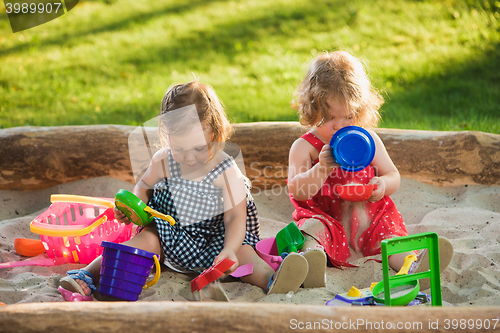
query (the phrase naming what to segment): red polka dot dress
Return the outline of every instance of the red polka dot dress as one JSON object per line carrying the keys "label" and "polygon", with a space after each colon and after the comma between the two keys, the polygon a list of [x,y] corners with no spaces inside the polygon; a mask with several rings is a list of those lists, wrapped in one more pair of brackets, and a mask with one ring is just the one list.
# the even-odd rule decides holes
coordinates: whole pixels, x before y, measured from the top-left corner
{"label": "red polka dot dress", "polygon": [[[366,256],[374,255],[381,253],[381,241],[387,238],[399,237],[408,235],[402,216],[389,196],[385,196],[380,201],[374,202],[367,201],[356,203],[346,202],[336,194],[335,186],[351,183],[367,184],[374,175],[374,169],[371,165],[357,172],[348,172],[338,168],[334,169],[319,192],[312,198],[306,201],[296,201],[290,192],[290,199],[295,208],[293,217],[300,229],[305,221],[310,218],[318,219],[323,223],[324,229],[312,236],[324,247],[325,251],[333,265],[337,267],[353,266],[345,261],[350,257],[348,241],[353,244]],[[311,133],[306,133],[302,137],[321,152],[324,143]],[[344,226],[338,221],[343,221],[350,230],[348,240]],[[314,164],[318,163],[317,159]]]}

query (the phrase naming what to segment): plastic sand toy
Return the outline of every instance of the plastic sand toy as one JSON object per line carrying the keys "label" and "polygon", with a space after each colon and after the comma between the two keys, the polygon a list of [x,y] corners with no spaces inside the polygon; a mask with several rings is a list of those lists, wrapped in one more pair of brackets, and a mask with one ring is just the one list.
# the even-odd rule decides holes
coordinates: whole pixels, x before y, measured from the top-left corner
{"label": "plastic sand toy", "polygon": [[[421,233],[418,234],[388,239],[383,240],[381,245],[382,251],[383,281],[383,288],[374,289],[373,294],[378,297],[388,306],[399,304],[391,298],[391,292],[393,288],[407,284],[415,286],[415,290],[419,285],[417,280],[430,277],[431,287],[431,302],[433,306],[442,306],[442,300],[440,276],[439,251],[439,246],[438,235],[435,233]],[[388,257],[393,254],[407,252],[422,249],[428,249],[429,261],[429,269],[428,271],[411,274],[389,276],[389,272]],[[383,290],[384,296],[381,297],[375,293],[379,290]]]}
{"label": "plastic sand toy", "polygon": [[30,230],[34,233],[39,234],[43,245],[47,253],[50,258],[68,258],[71,263],[78,263],[87,264],[91,262],[102,253],[102,248],[100,245],[103,240],[119,243],[129,240],[132,236],[132,224],[128,225],[123,224],[115,220],[114,214],[112,208],[107,208],[108,204],[112,204],[112,199],[102,199],[101,202],[107,202],[106,206],[102,205],[59,201],[54,202],[49,208],[33,220],[30,224]]}
{"label": "plastic sand toy", "polygon": [[[382,252],[383,280],[377,283],[372,283],[371,288],[358,289],[354,286],[346,293],[336,295],[335,298],[325,303],[328,305],[335,305],[335,301],[340,301],[356,305],[384,305],[388,306],[411,305],[429,301],[427,295],[420,293],[419,279],[427,278],[431,278],[431,302],[432,306],[442,306],[442,301],[440,279],[438,235],[434,233],[423,233],[413,235],[382,240]],[[399,272],[393,276],[389,276],[388,256],[394,254],[408,252],[422,249],[428,249],[430,270],[423,272],[408,274],[409,269],[413,261],[417,260],[416,255],[409,255],[405,257],[405,262]]]}
{"label": "plastic sand toy", "polygon": [[198,291],[204,288],[208,284],[214,281],[223,276],[225,271],[227,271],[230,267],[234,265],[234,261],[227,258],[223,260],[203,271],[201,274],[191,281],[191,292]]}
{"label": "plastic sand toy", "polygon": [[131,221],[135,224],[141,226],[146,225],[153,221],[153,217],[157,217],[168,221],[171,225],[175,225],[175,221],[171,216],[163,214],[146,205],[141,199],[129,191],[122,189],[120,189],[115,196],[114,202],[107,199],[103,199],[85,196],[71,195],[51,195],[51,202],[60,201],[89,204],[102,205],[111,208],[114,206],[118,209]]}
{"label": "plastic sand toy", "polygon": [[[104,249],[102,256],[102,261],[100,273],[99,289],[99,293],[122,299],[128,301],[136,301],[143,290],[152,286],[159,280],[161,268],[158,259],[159,255],[147,251],[124,245],[103,241],[102,245]],[[152,281],[145,283],[149,276],[153,266],[157,266],[155,276]]]}
{"label": "plastic sand toy", "polygon": [[59,285],[58,290],[66,301],[74,302],[89,301],[93,301],[93,296],[84,296],[79,293],[69,291],[61,286],[60,287]]}
{"label": "plastic sand toy", "polygon": [[280,255],[284,252],[290,253],[293,252],[298,252],[302,247],[304,243],[305,239],[304,235],[302,233],[294,222],[292,222],[278,232],[276,236],[276,242],[279,255]]}
{"label": "plastic sand toy", "polygon": [[46,259],[27,260],[10,262],[6,262],[0,263],[0,269],[6,268],[26,266],[46,266],[44,267],[61,265],[63,264],[70,263],[70,259],[68,258],[44,258]]}
{"label": "plastic sand toy", "polygon": [[354,172],[359,171],[367,167],[372,161],[375,155],[375,143],[371,135],[363,128],[356,126],[346,126],[336,132],[333,136],[330,142],[336,162],[341,166],[341,169]]}
{"label": "plastic sand toy", "polygon": [[171,225],[175,225],[175,220],[171,216],[163,214],[153,209],[145,204],[142,200],[132,193],[126,190],[120,189],[115,196],[115,204],[118,209],[123,212],[126,217],[136,225],[144,225],[148,224],[153,221],[153,217],[157,217],[164,220],[168,221]]}
{"label": "plastic sand toy", "polygon": [[369,199],[373,192],[373,191],[377,189],[377,185],[373,184],[366,185],[360,184],[348,184],[346,185],[339,185],[335,187],[335,190],[339,196],[343,199],[347,201],[356,202],[365,201]]}
{"label": "plastic sand toy", "polygon": [[30,239],[22,238],[16,238],[14,241],[14,246],[17,253],[23,256],[31,257],[36,256],[42,254],[46,252],[45,248],[41,240]]}
{"label": "plastic sand toy", "polygon": [[277,247],[276,241],[275,237],[271,237],[264,239],[260,240],[256,245],[255,249],[260,258],[261,258],[275,271],[277,271],[283,259],[279,254]]}

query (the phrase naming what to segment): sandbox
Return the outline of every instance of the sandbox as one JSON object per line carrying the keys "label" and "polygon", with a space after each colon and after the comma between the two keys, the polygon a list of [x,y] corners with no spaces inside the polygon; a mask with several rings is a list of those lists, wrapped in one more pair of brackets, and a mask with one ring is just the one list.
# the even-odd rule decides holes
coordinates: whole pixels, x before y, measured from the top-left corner
{"label": "sandbox", "polygon": [[[388,308],[380,307],[331,307],[324,304],[338,293],[347,291],[352,285],[366,287],[382,278],[381,264],[353,254],[351,262],[359,266],[342,270],[328,267],[326,288],[301,289],[293,295],[266,295],[260,288],[229,279],[222,283],[231,303],[195,302],[188,285],[193,276],[176,273],[164,268],[158,285],[142,292],[138,302],[100,302],[66,303],[57,290],[58,282],[68,269],[82,267],[76,263],[50,267],[19,267],[0,270],[0,301],[9,305],[0,307],[1,331],[82,331],[110,332],[123,330],[192,332],[197,331],[280,331],[311,328],[317,331],[330,331],[341,328],[359,332],[392,329],[381,325],[389,323],[402,332],[449,331],[465,317],[472,326],[463,327],[471,331],[490,330],[500,317],[500,249],[498,237],[500,226],[500,135],[475,132],[438,132],[377,129],[402,177],[401,187],[392,197],[404,218],[410,233],[432,231],[450,239],[455,249],[455,255],[450,265],[441,275],[444,306],[439,308],[423,307]],[[134,180],[128,150],[127,139],[134,127],[102,125],[98,126],[44,127],[40,128],[25,127],[0,130],[0,262],[27,259],[14,252],[14,238],[38,238],[29,231],[29,222],[50,205],[50,195],[57,193],[112,197],[119,188],[132,189]],[[285,186],[288,150],[292,142],[305,131],[298,123],[256,123],[236,125],[232,141],[241,148],[247,176],[252,180],[255,198],[261,221],[261,237],[271,237],[291,220],[292,209]]]}

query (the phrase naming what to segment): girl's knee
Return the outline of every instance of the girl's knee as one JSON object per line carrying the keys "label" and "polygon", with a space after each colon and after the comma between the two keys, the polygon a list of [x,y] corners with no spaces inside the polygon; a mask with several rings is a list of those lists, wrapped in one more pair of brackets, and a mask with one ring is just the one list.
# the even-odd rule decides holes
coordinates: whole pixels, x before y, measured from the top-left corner
{"label": "girl's knee", "polygon": [[241,264],[242,259],[244,261],[246,261],[252,258],[257,255],[254,248],[248,244],[243,244],[238,250],[236,254],[237,257]]}
{"label": "girl's knee", "polygon": [[162,254],[162,251],[158,234],[155,228],[151,228],[147,227],[138,234],[128,241],[122,244],[141,249],[147,251],[159,254]]}
{"label": "girl's knee", "polygon": [[314,218],[309,218],[305,220],[303,225],[323,225],[323,224],[320,219]]}
{"label": "girl's knee", "polygon": [[325,228],[323,222],[318,219],[312,218],[310,218],[306,220],[305,221],[300,228],[300,230],[307,236],[311,236],[309,237],[313,238],[319,233],[323,233]]}

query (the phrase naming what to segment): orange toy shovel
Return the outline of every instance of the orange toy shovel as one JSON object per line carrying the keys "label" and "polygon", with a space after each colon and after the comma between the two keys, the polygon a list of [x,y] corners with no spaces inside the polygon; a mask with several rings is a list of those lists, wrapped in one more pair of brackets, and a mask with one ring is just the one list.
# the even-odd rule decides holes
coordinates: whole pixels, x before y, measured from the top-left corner
{"label": "orange toy shovel", "polygon": [[43,245],[41,240],[30,239],[22,238],[15,238],[14,243],[15,249],[17,253],[23,256],[31,257],[39,255],[45,253],[45,249]]}

